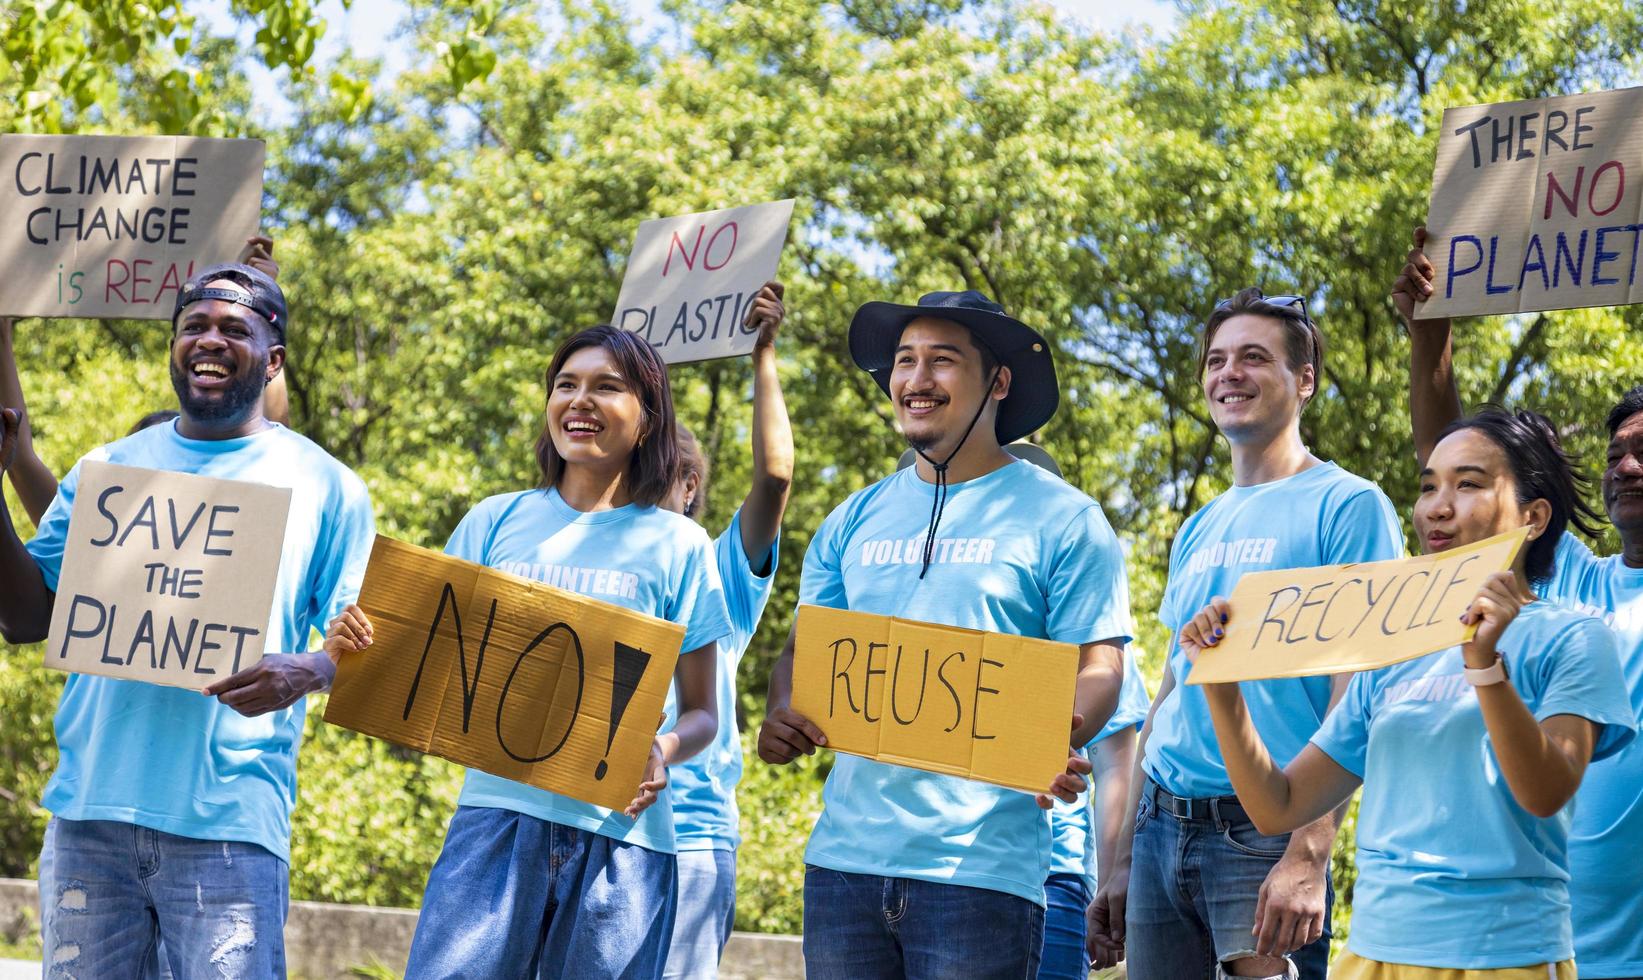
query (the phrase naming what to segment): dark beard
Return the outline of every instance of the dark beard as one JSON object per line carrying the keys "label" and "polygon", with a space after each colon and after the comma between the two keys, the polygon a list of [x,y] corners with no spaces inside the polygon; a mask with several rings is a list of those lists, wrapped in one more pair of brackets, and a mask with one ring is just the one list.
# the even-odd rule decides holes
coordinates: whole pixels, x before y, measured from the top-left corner
{"label": "dark beard", "polygon": [[265,355],[249,375],[232,381],[218,401],[191,398],[188,374],[173,358],[170,365],[170,375],[174,390],[178,396],[181,412],[187,418],[205,422],[242,421],[249,417],[253,408],[261,401],[266,385],[266,376],[269,360]]}
{"label": "dark beard", "polygon": [[922,454],[926,454],[938,444],[940,440],[940,436],[934,437],[906,437],[906,441],[909,447]]}

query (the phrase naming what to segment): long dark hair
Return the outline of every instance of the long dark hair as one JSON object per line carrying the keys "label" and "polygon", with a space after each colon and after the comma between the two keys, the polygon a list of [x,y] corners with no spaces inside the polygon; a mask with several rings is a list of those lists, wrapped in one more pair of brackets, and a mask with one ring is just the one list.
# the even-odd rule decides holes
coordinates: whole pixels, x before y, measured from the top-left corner
{"label": "long dark hair", "polygon": [[[653,347],[637,333],[602,324],[577,332],[558,348],[545,375],[550,399],[553,382],[567,360],[578,351],[592,347],[604,348],[611,355],[623,377],[630,381],[643,409],[639,441],[630,458],[628,475],[633,502],[654,507],[666,496],[678,471],[680,454],[677,441],[675,413],[665,365]],[[565,466],[551,438],[551,420],[546,420],[535,450],[542,476],[543,488],[555,486]]]}
{"label": "long dark hair", "polygon": [[1439,441],[1458,430],[1474,429],[1502,449],[1511,468],[1520,505],[1544,498],[1552,508],[1545,532],[1528,544],[1525,567],[1530,582],[1548,581],[1554,573],[1556,547],[1561,536],[1570,525],[1595,538],[1600,527],[1597,512],[1585,501],[1591,480],[1575,470],[1548,418],[1532,411],[1511,412],[1491,405],[1448,425],[1439,435]]}

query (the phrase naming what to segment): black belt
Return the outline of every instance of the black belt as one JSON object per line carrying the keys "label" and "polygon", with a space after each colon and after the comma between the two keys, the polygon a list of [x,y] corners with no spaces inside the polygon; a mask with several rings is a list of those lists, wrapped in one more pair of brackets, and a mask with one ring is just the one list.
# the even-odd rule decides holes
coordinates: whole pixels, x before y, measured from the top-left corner
{"label": "black belt", "polygon": [[1205,798],[1187,798],[1175,796],[1162,788],[1148,776],[1145,791],[1158,810],[1182,820],[1210,821],[1214,820],[1251,822],[1244,808],[1235,796],[1224,796]]}

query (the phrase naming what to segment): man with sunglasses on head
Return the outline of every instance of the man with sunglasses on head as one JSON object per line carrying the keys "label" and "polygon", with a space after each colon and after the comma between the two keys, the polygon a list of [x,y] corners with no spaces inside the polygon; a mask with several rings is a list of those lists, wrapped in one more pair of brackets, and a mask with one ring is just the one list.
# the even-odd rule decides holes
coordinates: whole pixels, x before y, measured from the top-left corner
{"label": "man with sunglasses on head", "polygon": [[[1141,736],[1141,771],[1135,780],[1135,820],[1089,910],[1089,943],[1097,961],[1125,956],[1132,980],[1250,977],[1324,980],[1329,954],[1330,858],[1338,812],[1288,836],[1260,835],[1239,804],[1224,766],[1203,692],[1185,683],[1191,665],[1174,642],[1166,669]],[[1403,553],[1403,538],[1393,506],[1376,486],[1312,455],[1299,434],[1300,415],[1317,390],[1322,366],[1323,341],[1300,296],[1265,297],[1252,287],[1218,304],[1205,325],[1200,350],[1200,374],[1210,416],[1230,446],[1234,485],[1188,518],[1175,539],[1159,618],[1173,631],[1248,572],[1396,558]],[[1304,747],[1344,689],[1347,675],[1249,682],[1242,685],[1255,726],[1281,766]]]}
{"label": "man with sunglasses on head", "polygon": [[[41,801],[50,812],[39,873],[43,954],[54,975],[156,977],[163,963],[178,980],[205,976],[283,977],[291,811],[295,801],[295,759],[303,728],[305,694],[328,688],[335,669],[325,652],[268,653],[260,662],[197,691],[73,673],[65,681],[54,724],[60,760]],[[373,517],[366,488],[357,476],[311,441],[264,417],[264,389],[284,365],[287,319],[284,295],[270,276],[246,264],[207,267],[183,285],[174,310],[169,372],[181,415],[93,451],[84,459],[286,487],[292,490],[268,631],[269,651],[307,651],[310,636],[357,595],[372,541]],[[78,463],[63,480],[33,539],[24,546],[0,504],[0,634],[13,645],[46,639],[81,469]],[[0,472],[14,465],[23,420],[17,408],[0,409]]]}

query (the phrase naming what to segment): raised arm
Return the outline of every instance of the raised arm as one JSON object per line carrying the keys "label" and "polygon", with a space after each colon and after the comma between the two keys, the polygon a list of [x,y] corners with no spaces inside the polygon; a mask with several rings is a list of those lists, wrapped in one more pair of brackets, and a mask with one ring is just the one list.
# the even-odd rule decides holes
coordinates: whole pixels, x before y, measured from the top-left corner
{"label": "raised arm", "polygon": [[[0,490],[0,581],[7,583],[0,591],[0,635],[10,644],[18,645],[40,641],[47,637],[55,595],[47,586],[39,566],[25,548],[14,527]],[[0,407],[0,470],[9,474],[16,457],[22,418],[19,410]]]}
{"label": "raised arm", "polygon": [[0,317],[0,407],[16,409],[20,415],[15,458],[7,472],[20,501],[34,524],[38,526],[57,492],[58,482],[55,476],[34,451],[15,354],[14,334],[15,322],[11,317]]}
{"label": "raised arm", "polygon": [[1413,232],[1413,246],[1406,256],[1406,262],[1389,295],[1407,327],[1411,340],[1410,391],[1411,428],[1418,464],[1424,465],[1444,427],[1462,415],[1462,408],[1452,369],[1451,321],[1447,318],[1415,319],[1415,306],[1432,295],[1435,269],[1424,253],[1427,230],[1422,225]]}
{"label": "raised arm", "polygon": [[[1477,698],[1496,758],[1514,800],[1527,811],[1540,818],[1552,817],[1567,804],[1578,788],[1596,747],[1596,726],[1586,718],[1571,714],[1555,714],[1542,721],[1536,718],[1512,684],[1503,677],[1500,681],[1476,687]],[[1501,658],[1496,643],[1524,604],[1534,601],[1512,572],[1499,572],[1488,579],[1465,615],[1467,624],[1477,624],[1475,636],[1461,648],[1467,668],[1488,670]]]}
{"label": "raised arm", "polygon": [[753,480],[741,510],[741,541],[756,573],[771,567],[769,556],[779,532],[793,476],[794,450],[792,431],[778,375],[774,339],[785,316],[783,283],[771,281],[760,290],[747,315],[747,324],[760,326],[752,357],[754,373],[752,438]]}
{"label": "raised arm", "polygon": [[[1334,809],[1344,803],[1360,784],[1360,780],[1310,743],[1285,769],[1277,767],[1254,725],[1237,683],[1203,685],[1217,739],[1231,782],[1244,809],[1261,834],[1277,835],[1297,830],[1329,816]],[[1218,643],[1224,633],[1221,627],[1230,619],[1231,608],[1225,599],[1216,598],[1183,627],[1180,634],[1181,649],[1195,662],[1199,652]],[[1327,837],[1332,841],[1334,824],[1331,820]]]}

